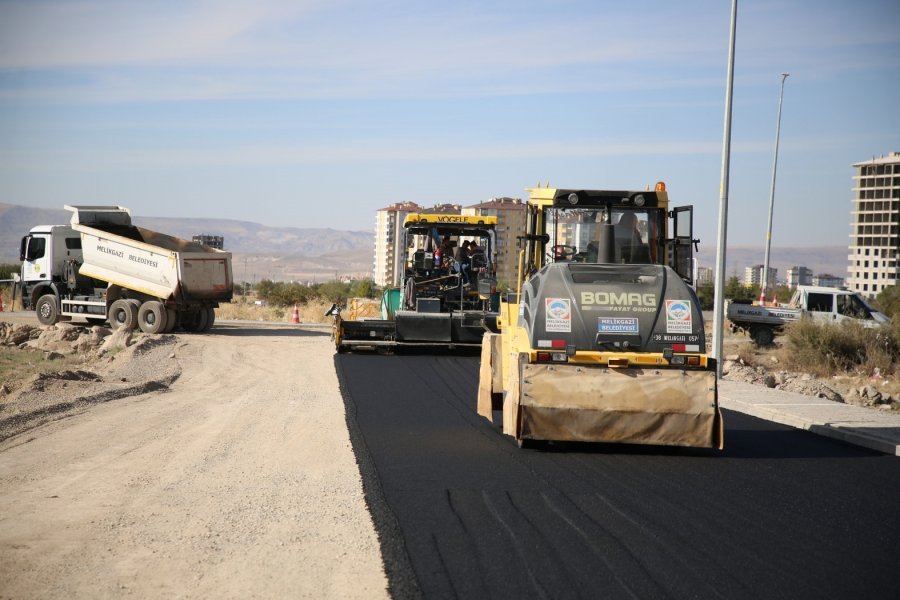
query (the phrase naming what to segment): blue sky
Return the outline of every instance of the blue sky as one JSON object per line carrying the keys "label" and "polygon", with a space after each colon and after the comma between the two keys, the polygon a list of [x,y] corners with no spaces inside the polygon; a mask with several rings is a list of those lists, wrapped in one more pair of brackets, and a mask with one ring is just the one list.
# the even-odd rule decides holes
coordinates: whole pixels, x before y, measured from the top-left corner
{"label": "blue sky", "polygon": [[[286,226],[372,230],[377,209],[396,201],[473,204],[495,196],[527,197],[525,188],[548,181],[552,187],[639,189],[663,179],[674,203],[695,205],[695,234],[703,244],[716,244],[730,9],[730,0],[423,2],[401,1],[118,1],[0,0],[0,202],[58,208],[65,204],[121,204],[141,216],[222,217]],[[781,74],[787,71],[776,192],[773,246],[844,245],[849,233],[853,163],[900,149],[900,3],[895,0],[740,0],[738,14],[728,234],[730,245],[764,245]]]}

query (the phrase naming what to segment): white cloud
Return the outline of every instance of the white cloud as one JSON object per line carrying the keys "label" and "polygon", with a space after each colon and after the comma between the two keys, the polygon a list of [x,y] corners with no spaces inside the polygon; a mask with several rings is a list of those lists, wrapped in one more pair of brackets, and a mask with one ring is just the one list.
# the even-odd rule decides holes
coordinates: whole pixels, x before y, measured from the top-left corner
{"label": "white cloud", "polygon": [[203,0],[192,2],[123,2],[114,0],[75,2],[18,0],[0,4],[0,69],[41,69],[170,63],[180,61],[209,61],[240,52],[244,43],[242,36],[270,23],[294,18],[315,7],[318,2],[290,2],[223,0]]}
{"label": "white cloud", "polygon": [[[675,63],[707,65],[725,43],[725,31],[711,33],[705,23],[711,16],[696,14],[682,27],[672,28],[661,14],[651,19],[641,13],[589,8],[579,20],[543,10],[534,15],[514,2],[494,9],[471,5],[421,8],[420,3],[312,2],[220,2],[209,0],[189,3],[63,2],[0,2],[0,72],[40,71],[48,75],[29,87],[7,83],[3,94],[6,99],[95,101],[218,98],[444,96],[534,92],[559,84],[569,91],[596,89],[598,82],[577,71],[611,64],[626,72],[628,66]],[[78,86],[55,82],[55,75],[67,71],[79,74]],[[602,85],[619,85],[622,78],[609,72]]]}

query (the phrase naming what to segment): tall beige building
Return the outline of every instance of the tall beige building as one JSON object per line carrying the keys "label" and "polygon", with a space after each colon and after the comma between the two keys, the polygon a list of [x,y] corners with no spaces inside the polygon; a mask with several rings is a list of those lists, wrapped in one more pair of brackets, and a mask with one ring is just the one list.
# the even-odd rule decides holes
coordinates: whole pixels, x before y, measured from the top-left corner
{"label": "tall beige building", "polygon": [[415,202],[399,202],[376,211],[375,244],[373,278],[376,285],[384,287],[399,285],[402,262],[395,259],[402,253],[402,238],[401,233],[404,220],[409,213],[422,212],[422,208]]}
{"label": "tall beige building", "polygon": [[[404,249],[402,235],[404,219],[412,213],[449,214],[461,214],[462,206],[458,204],[439,204],[426,208],[414,202],[398,202],[376,212],[375,253],[373,276],[375,284],[383,287],[398,286],[403,266],[402,253]],[[398,255],[402,260],[397,260]]]}
{"label": "tall beige building", "polygon": [[896,285],[900,276],[898,265],[898,253],[900,249],[900,152],[893,152],[889,155],[854,164],[854,175],[853,200],[848,269],[849,275],[845,283],[848,288],[870,298],[874,297],[886,287]]}
{"label": "tall beige building", "polygon": [[517,251],[518,246],[516,236],[524,234],[526,219],[526,206],[520,199],[504,198],[493,198],[489,200],[463,209],[461,214],[477,216],[497,216],[497,240],[496,259],[498,264],[497,275],[498,283],[512,287],[516,281],[518,256]]}

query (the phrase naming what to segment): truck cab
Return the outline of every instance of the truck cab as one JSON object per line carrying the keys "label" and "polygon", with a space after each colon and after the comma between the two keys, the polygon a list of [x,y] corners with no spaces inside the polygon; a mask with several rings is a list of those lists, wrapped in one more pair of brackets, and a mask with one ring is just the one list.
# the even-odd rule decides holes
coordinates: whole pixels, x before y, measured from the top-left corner
{"label": "truck cab", "polygon": [[20,248],[20,259],[22,263],[21,279],[23,287],[23,304],[26,309],[32,308],[40,296],[52,290],[64,279],[66,261],[82,261],[82,248],[80,235],[69,226],[61,225],[45,225],[32,228],[28,234],[22,238]]}

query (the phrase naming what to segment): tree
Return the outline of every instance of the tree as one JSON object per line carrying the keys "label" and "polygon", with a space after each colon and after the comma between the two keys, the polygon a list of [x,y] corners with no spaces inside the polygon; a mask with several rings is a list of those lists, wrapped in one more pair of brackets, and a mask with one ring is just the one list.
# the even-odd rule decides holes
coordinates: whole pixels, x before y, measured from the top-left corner
{"label": "tree", "polygon": [[275,288],[275,283],[267,279],[262,279],[256,286],[256,290],[259,298],[268,302],[271,298],[271,296]]}
{"label": "tree", "polygon": [[724,294],[726,298],[733,299],[742,299],[746,292],[743,286],[737,276],[732,276],[727,279],[724,289]]}
{"label": "tree", "polygon": [[317,285],[316,293],[321,298],[331,302],[338,302],[347,297],[350,296],[350,285],[337,281],[332,281]]}
{"label": "tree", "polygon": [[792,297],[793,293],[792,289],[785,285],[780,285],[775,288],[773,296],[769,300],[771,301],[777,298],[779,303],[784,304],[788,303]]}
{"label": "tree", "polygon": [[875,299],[875,305],[890,318],[900,318],[900,285],[896,284],[885,288],[879,293]]}
{"label": "tree", "polygon": [[696,291],[701,310],[713,310],[714,306],[714,287],[712,283],[700,284],[696,289]]}
{"label": "tree", "polygon": [[371,298],[375,296],[376,287],[372,279],[364,279],[353,282],[351,286],[350,295],[356,297]]}
{"label": "tree", "polygon": [[18,273],[20,271],[21,265],[17,264],[0,264],[0,279],[12,279],[14,273]]}

